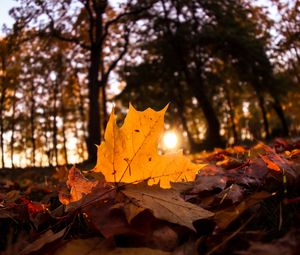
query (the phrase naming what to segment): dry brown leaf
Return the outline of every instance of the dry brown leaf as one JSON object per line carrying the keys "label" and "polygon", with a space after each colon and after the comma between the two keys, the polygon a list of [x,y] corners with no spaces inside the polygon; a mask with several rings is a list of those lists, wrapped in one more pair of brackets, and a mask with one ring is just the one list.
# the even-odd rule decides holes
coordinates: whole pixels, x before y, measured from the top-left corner
{"label": "dry brown leaf", "polygon": [[109,238],[113,236],[130,233],[133,231],[126,218],[121,208],[116,208],[116,202],[113,200],[101,200],[86,207],[82,208],[82,212],[87,216],[87,223],[92,227],[101,233],[105,238]]}
{"label": "dry brown leaf", "polygon": [[49,230],[41,235],[34,241],[29,244],[22,250],[21,250],[19,254],[22,255],[30,254],[30,253],[38,251],[47,244],[51,243],[63,237],[66,231],[66,228],[54,234],[52,230]]}
{"label": "dry brown leaf", "polygon": [[157,186],[146,187],[146,183],[141,183],[137,185],[127,185],[122,192],[131,199],[132,203],[138,207],[142,207],[151,210],[154,216],[159,219],[184,226],[194,230],[193,222],[197,220],[212,217],[213,213],[193,204],[184,201],[177,192],[171,189],[162,189]]}
{"label": "dry brown leaf", "polygon": [[224,229],[231,223],[236,219],[247,209],[269,197],[273,195],[269,193],[264,191],[260,191],[262,192],[256,192],[252,194],[237,205],[230,206],[230,207],[220,211],[216,212],[214,219],[216,221],[219,228]]}
{"label": "dry brown leaf", "polygon": [[69,171],[68,179],[67,182],[67,186],[68,186],[70,190],[70,194],[66,194],[62,193],[59,194],[59,199],[61,203],[66,205],[72,202],[77,201],[81,199],[83,195],[90,193],[93,188],[96,187],[99,182],[97,181],[92,181],[85,178],[80,171],[81,170],[74,168],[76,167],[72,167]]}
{"label": "dry brown leaf", "polygon": [[163,155],[159,155],[157,149],[159,140],[164,128],[164,115],[167,107],[159,111],[155,111],[149,108],[144,111],[137,111],[131,104],[128,113],[121,128],[116,125],[114,110],[111,114],[105,133],[105,139],[98,148],[98,158],[96,166],[94,169],[95,172],[102,172],[107,182],[113,182],[117,183],[122,182],[129,183],[136,182],[148,179],[148,184],[153,184],[160,183],[160,186],[166,188],[170,187],[170,181],[176,182],[181,181],[190,181],[194,180],[195,174],[205,165],[201,164],[194,164],[187,158],[183,155],[182,151],[170,154]]}

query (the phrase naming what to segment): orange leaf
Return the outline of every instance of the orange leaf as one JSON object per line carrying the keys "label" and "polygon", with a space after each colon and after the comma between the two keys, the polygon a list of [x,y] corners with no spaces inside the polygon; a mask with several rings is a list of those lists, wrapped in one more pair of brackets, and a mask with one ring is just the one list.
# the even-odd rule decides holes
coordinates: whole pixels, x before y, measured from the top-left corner
{"label": "orange leaf", "polygon": [[276,171],[281,171],[280,167],[275,163],[268,158],[268,157],[261,154],[258,155],[263,159],[263,160],[266,164],[269,169]]}
{"label": "orange leaf", "polygon": [[66,205],[72,202],[80,200],[83,196],[84,195],[90,193],[93,188],[97,186],[98,182],[99,181],[91,181],[85,178],[80,171],[74,167],[72,167],[69,171],[68,177],[67,184],[70,190],[70,194],[66,194],[62,193],[59,194],[59,199],[61,203]]}
{"label": "orange leaf", "polygon": [[182,151],[170,154],[163,155],[159,155],[157,149],[159,140],[164,130],[164,115],[167,109],[167,106],[160,111],[155,111],[149,108],[144,111],[138,111],[130,104],[128,113],[121,128],[116,125],[114,110],[112,111],[105,133],[105,139],[98,148],[98,158],[96,166],[94,169],[95,172],[102,172],[105,177],[106,181],[116,183],[121,182],[130,183],[149,179],[148,184],[160,183],[160,186],[166,188],[170,187],[170,181],[189,181],[194,180],[196,174],[204,165],[198,164],[194,164],[187,158],[183,155]]}

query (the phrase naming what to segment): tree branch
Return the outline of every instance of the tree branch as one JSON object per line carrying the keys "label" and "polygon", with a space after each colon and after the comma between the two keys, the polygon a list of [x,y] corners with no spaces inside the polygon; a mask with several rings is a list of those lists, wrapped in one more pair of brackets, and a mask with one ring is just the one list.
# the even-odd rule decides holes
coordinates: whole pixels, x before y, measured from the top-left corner
{"label": "tree branch", "polygon": [[118,57],[112,62],[108,69],[103,75],[103,79],[101,79],[100,84],[100,86],[103,86],[107,81],[111,72],[115,69],[118,63],[124,56],[127,53],[129,44],[129,39],[130,31],[129,29],[125,29],[127,30],[125,38],[125,43],[123,49],[120,53]]}
{"label": "tree branch", "polygon": [[77,45],[78,45],[84,49],[89,50],[90,50],[90,47],[87,45],[81,42],[79,38],[77,37],[69,37],[63,36],[59,30],[55,29],[54,24],[54,20],[50,13],[49,13],[47,9],[45,9],[45,12],[49,19],[50,19],[50,23],[48,27],[50,29],[50,33],[44,32],[42,30],[38,31],[38,35],[41,36],[48,36],[50,35],[56,38],[57,39],[67,42],[74,43]]}
{"label": "tree branch", "polygon": [[87,11],[89,19],[90,25],[88,31],[89,29],[88,33],[89,31],[89,36],[91,44],[92,45],[94,41],[93,31],[94,25],[95,24],[93,14],[88,0],[87,0],[83,3],[85,7],[85,8]]}
{"label": "tree branch", "polygon": [[130,16],[139,14],[144,11],[148,10],[153,6],[156,1],[153,1],[151,4],[145,7],[135,10],[124,12],[120,14],[114,18],[110,20],[107,22],[106,23],[104,28],[104,32],[102,36],[102,40],[105,40],[106,37],[109,33],[109,28],[113,25],[118,22],[123,18],[127,16]]}

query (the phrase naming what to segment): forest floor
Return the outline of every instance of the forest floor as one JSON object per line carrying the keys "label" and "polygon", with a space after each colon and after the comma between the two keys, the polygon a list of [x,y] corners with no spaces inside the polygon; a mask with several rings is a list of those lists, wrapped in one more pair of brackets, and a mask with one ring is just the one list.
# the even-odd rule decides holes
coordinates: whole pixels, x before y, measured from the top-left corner
{"label": "forest floor", "polygon": [[[247,149],[241,146],[224,149],[218,149],[212,152],[189,155],[194,162],[207,164],[198,173],[194,182],[173,183],[171,191],[145,185],[145,183],[134,185],[130,188],[120,185],[114,186],[106,184],[102,176],[89,171],[80,171],[71,167],[14,169],[0,169],[0,254],[10,255],[43,254],[65,255],[90,254],[175,254],[180,255],[207,254],[250,254],[261,255],[298,254],[300,247],[300,139],[276,139],[268,146],[261,143]],[[84,170],[82,164],[79,169]]]}

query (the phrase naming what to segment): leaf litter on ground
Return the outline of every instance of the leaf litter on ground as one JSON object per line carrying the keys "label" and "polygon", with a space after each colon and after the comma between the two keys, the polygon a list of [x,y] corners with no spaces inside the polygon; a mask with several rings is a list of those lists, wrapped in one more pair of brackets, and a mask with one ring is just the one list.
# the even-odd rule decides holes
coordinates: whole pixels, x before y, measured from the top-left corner
{"label": "leaf litter on ground", "polygon": [[[0,249],[3,254],[63,254],[80,254],[84,253],[93,254],[230,254],[238,252],[253,255],[258,248],[266,254],[270,254],[265,247],[272,246],[271,251],[284,240],[290,238],[290,226],[296,227],[300,223],[299,204],[299,170],[300,142],[296,140],[275,139],[273,147],[260,143],[249,149],[239,146],[216,150],[209,153],[195,154],[192,161],[181,152],[169,154],[159,155],[157,147],[163,129],[165,108],[157,113],[150,108],[140,113],[131,106],[122,127],[117,127],[114,112],[112,112],[105,134],[105,139],[98,148],[98,160],[94,170],[82,172],[75,167],[68,169],[62,167],[53,172],[53,176],[41,182],[34,182],[29,178],[2,178],[0,182],[0,216],[1,236]],[[288,250],[290,255],[297,248],[291,241]],[[238,239],[238,245],[232,245]],[[35,177],[36,172],[30,177]]]}

